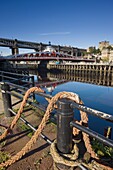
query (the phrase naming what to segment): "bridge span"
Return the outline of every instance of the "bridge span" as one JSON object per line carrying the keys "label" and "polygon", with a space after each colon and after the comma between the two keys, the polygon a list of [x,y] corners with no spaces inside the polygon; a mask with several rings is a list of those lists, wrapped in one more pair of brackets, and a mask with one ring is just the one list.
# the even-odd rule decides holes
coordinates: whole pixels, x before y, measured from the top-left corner
{"label": "bridge span", "polygon": [[1,58],[0,57],[0,61],[8,60],[9,61],[39,61],[43,60],[48,61],[53,61],[51,60],[63,61],[82,62],[80,61],[89,62],[95,62],[95,59],[85,59],[82,57],[78,57],[72,56],[68,54],[64,54],[56,52],[34,52],[36,53],[31,53],[21,54],[13,55]]}
{"label": "bridge span", "polygon": [[[3,47],[7,47],[11,49],[12,51],[12,55],[20,54],[19,53],[19,48],[29,49],[33,49],[35,51],[41,52],[49,45],[47,44],[39,42],[41,43],[26,41],[25,41],[14,39],[12,39],[0,38],[0,46]],[[87,50],[85,49],[78,48],[76,47],[66,46],[56,45],[52,45],[52,46],[56,51],[57,52],[65,53],[69,54],[73,56],[83,56],[83,53]]]}

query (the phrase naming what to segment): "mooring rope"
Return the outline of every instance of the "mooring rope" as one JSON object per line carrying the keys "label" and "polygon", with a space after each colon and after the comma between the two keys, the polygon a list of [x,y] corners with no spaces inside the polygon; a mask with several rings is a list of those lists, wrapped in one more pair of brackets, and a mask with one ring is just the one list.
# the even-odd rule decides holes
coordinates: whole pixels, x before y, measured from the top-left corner
{"label": "mooring rope", "polygon": [[29,89],[28,89],[24,96],[23,100],[17,114],[14,118],[12,122],[9,126],[0,137],[0,140],[4,139],[7,135],[13,128],[16,124],[21,115],[23,111],[23,109],[26,103],[28,96],[33,92],[37,92],[35,91],[42,92],[43,92],[43,90],[37,87],[33,87]]}
{"label": "mooring rope", "polygon": [[[37,140],[40,134],[44,128],[49,118],[50,114],[54,108],[55,105],[56,107],[56,102],[61,98],[66,98],[71,100],[77,103],[81,104],[83,103],[82,101],[77,94],[70,92],[65,92],[65,91],[57,94],[53,97],[52,98],[49,102],[47,109],[41,122],[33,136],[32,136],[30,140],[17,154],[13,156],[8,160],[5,162],[0,164],[0,168],[2,167],[6,167],[14,163],[27,153],[30,150],[34,143],[36,143]],[[10,125],[0,137],[0,140],[6,137],[10,130],[12,130],[15,125],[19,119],[23,111],[23,109],[26,103],[27,99],[30,94],[30,93],[38,91],[39,92],[43,92],[43,90],[37,87],[32,87],[26,92],[22,102],[19,110],[17,114],[14,118],[11,124]],[[88,152],[90,153],[92,158],[94,158],[98,159],[98,158],[92,148],[90,142],[89,135],[88,135],[84,133],[83,132],[83,136],[84,142]],[[82,111],[80,111],[81,117],[81,121],[77,123],[81,124],[83,123],[87,124],[88,122],[88,117],[86,113]],[[78,134],[80,132],[74,128],[73,133],[74,131],[74,135]],[[110,169],[109,169],[107,170],[112,170]]]}

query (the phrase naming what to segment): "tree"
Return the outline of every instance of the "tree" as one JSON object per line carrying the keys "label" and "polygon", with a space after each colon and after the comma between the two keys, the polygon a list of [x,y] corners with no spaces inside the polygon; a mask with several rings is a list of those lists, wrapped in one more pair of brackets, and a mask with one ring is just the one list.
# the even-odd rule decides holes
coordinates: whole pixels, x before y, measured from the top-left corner
{"label": "tree", "polygon": [[99,48],[97,49],[96,50],[96,54],[101,54],[101,52]]}
{"label": "tree", "polygon": [[113,48],[110,44],[107,48],[109,50],[113,50]]}
{"label": "tree", "polygon": [[90,54],[94,54],[94,53],[96,49],[96,47],[89,47],[89,52]]}
{"label": "tree", "polygon": [[109,57],[105,57],[101,59],[103,62],[109,62]]}
{"label": "tree", "polygon": [[97,50],[96,47],[89,47],[89,54],[96,54],[94,55],[99,54],[101,54],[101,52],[99,48]]}

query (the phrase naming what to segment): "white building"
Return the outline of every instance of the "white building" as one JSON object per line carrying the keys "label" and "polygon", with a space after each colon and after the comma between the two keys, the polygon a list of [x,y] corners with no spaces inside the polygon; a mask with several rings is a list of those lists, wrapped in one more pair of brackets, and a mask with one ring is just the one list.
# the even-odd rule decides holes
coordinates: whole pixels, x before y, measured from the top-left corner
{"label": "white building", "polygon": [[111,50],[109,56],[109,62],[113,62],[113,50]]}

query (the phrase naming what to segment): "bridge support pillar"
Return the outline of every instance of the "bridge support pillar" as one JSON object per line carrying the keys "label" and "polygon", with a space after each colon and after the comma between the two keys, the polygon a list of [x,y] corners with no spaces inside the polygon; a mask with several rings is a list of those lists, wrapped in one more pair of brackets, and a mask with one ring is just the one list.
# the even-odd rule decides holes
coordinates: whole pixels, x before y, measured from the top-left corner
{"label": "bridge support pillar", "polygon": [[39,50],[41,53],[43,51],[43,47],[42,43],[40,43]]}
{"label": "bridge support pillar", "polygon": [[72,56],[74,56],[74,48],[72,48],[71,53]]}
{"label": "bridge support pillar", "polygon": [[16,46],[16,48],[11,48],[12,50],[12,55],[14,55],[19,54],[19,50]]}
{"label": "bridge support pillar", "polygon": [[60,49],[61,49],[60,45],[58,45],[58,51],[60,54]]}
{"label": "bridge support pillar", "polygon": [[75,56],[78,57],[78,52],[75,52]]}

